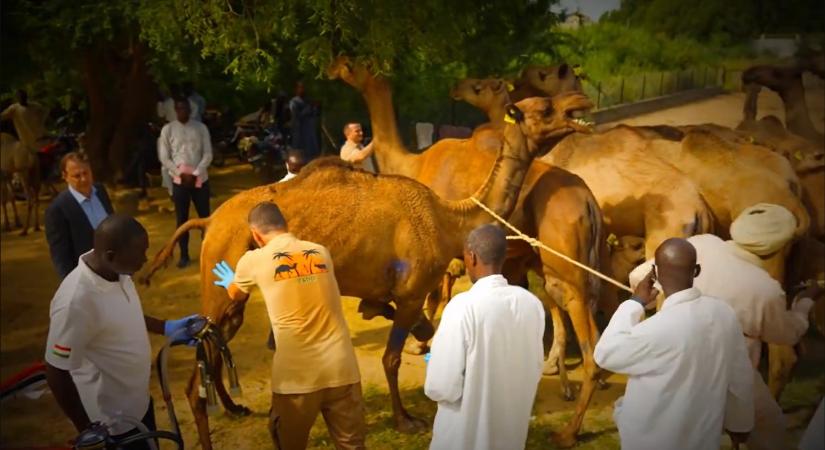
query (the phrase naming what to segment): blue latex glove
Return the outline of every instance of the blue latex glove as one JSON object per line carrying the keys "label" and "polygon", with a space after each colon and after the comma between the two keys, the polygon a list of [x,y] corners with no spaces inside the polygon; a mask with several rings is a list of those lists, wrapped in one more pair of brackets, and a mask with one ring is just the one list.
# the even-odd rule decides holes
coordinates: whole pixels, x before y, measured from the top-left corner
{"label": "blue latex glove", "polygon": [[189,346],[195,346],[198,341],[185,330],[190,321],[190,320],[200,318],[202,316],[195,314],[176,320],[166,320],[164,327],[164,336],[169,337],[176,336],[172,344],[177,344],[184,343]]}
{"label": "blue latex glove", "polygon": [[214,284],[228,289],[234,280],[235,274],[231,268],[225,260],[223,260],[215,266],[212,271],[214,275],[218,278],[218,281],[215,281]]}
{"label": "blue latex glove", "polygon": [[431,358],[431,353],[429,352],[425,354],[424,357],[425,364],[429,364],[428,363]]}

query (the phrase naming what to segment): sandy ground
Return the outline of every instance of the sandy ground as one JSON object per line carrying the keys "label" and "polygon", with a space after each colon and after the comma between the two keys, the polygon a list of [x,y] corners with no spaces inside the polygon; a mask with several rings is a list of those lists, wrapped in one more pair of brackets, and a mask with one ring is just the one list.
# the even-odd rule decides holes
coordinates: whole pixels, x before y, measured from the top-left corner
{"label": "sandy ground", "polygon": [[[37,232],[25,237],[3,231],[0,294],[0,378],[4,379],[42,357],[48,322],[48,305],[58,282],[51,266],[43,233]],[[211,420],[212,437],[216,449],[244,449],[271,448],[266,426],[269,397],[268,381],[271,356],[265,346],[268,320],[260,296],[254,295],[248,308],[244,325],[230,345],[236,360],[244,393],[240,402],[254,410],[249,418],[232,418],[221,414]],[[392,430],[390,408],[380,360],[390,323],[380,318],[364,322],[356,312],[357,301],[345,297],[344,305],[362,373],[367,403],[370,448],[422,449],[427,447],[431,434],[402,435]],[[50,394],[36,400],[15,398],[4,401],[0,409],[0,448],[14,448],[60,446],[75,434],[69,422],[62,415]],[[197,263],[183,270],[171,266],[155,276],[152,287],[139,287],[145,313],[163,318],[175,318],[199,311]],[[823,355],[821,338],[811,336],[806,338],[809,351],[782,399],[782,404],[789,416],[792,443],[796,442],[803,427],[825,390],[822,366]],[[624,121],[633,124],[679,124],[713,122],[734,127],[741,116],[742,94],[729,94],[694,104]],[[560,427],[572,414],[573,404],[561,401],[558,377],[544,377],[539,389],[526,448],[552,448],[548,443],[549,434]],[[612,420],[612,402],[623,393],[623,377],[612,376],[609,389],[596,392],[585,419],[579,449],[618,448],[617,433]],[[185,383],[191,372],[193,356],[191,349],[177,348],[172,350],[169,364],[175,403],[188,448],[198,448],[192,417],[183,394]],[[421,389],[425,367],[422,357],[405,355],[401,370],[400,382],[405,403],[413,414],[432,421],[436,406],[425,398]],[[253,185],[256,179],[245,165],[212,170],[213,189],[217,194],[212,203],[213,209],[231,195]],[[138,214],[138,218],[149,230],[152,256],[175,229],[172,212],[158,212],[157,199],[150,212]],[[153,373],[152,388],[160,428],[168,428],[166,409]],[[760,113],[782,114],[778,97],[767,92],[760,99]],[[332,448],[320,419],[312,433],[310,448]],[[821,125],[823,115],[821,89],[811,111]],[[190,243],[194,255],[201,240],[196,232]],[[152,336],[152,345],[156,352],[162,345],[163,338]],[[572,380],[580,380],[580,370],[572,370]],[[162,199],[163,193],[154,189],[152,196]],[[467,280],[461,280],[459,290],[467,287]],[[120,206],[121,211],[132,210],[127,206]],[[575,365],[575,355],[568,362]]]}

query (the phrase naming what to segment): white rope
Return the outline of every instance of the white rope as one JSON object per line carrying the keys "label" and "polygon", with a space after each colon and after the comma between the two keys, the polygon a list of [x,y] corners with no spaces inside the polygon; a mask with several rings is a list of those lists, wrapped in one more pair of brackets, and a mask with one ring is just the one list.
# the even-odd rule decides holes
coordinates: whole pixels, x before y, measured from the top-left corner
{"label": "white rope", "polygon": [[480,201],[474,197],[469,197],[472,201],[516,234],[515,236],[507,236],[507,240],[522,240],[534,247],[538,247],[598,277],[603,280],[608,282],[628,292],[633,293],[631,288],[618,281],[611,278],[590,267],[579,262],[547,246],[540,241],[525,234],[494,212]]}

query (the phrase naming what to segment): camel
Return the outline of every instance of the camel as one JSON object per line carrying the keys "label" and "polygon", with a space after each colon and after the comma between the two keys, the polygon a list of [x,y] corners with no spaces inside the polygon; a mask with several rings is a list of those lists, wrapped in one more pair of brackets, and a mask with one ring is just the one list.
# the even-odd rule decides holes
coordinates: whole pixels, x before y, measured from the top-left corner
{"label": "camel", "polygon": [[590,135],[576,133],[564,139],[542,160],[575,173],[584,179],[598,201],[603,213],[606,230],[618,236],[645,236],[645,258],[651,258],[659,244],[669,237],[687,237],[712,231],[714,223],[710,209],[693,181],[675,167],[662,159],[645,154],[643,150],[647,144],[647,138],[627,127],[617,127],[606,132]]}
{"label": "camel", "polygon": [[529,66],[522,70],[518,79],[513,82],[513,91],[509,93],[511,101],[518,101],[524,98],[539,96],[553,95],[563,92],[581,91],[581,81],[572,68],[567,63],[563,63],[557,66]]}
{"label": "camel", "polygon": [[[298,238],[320,243],[330,250],[342,295],[362,298],[359,308],[366,320],[378,315],[394,320],[383,361],[389,387],[396,428],[407,433],[425,427],[424,422],[409,415],[402,405],[398,387],[398,373],[404,341],[411,331],[419,340],[429,339],[433,333],[432,325],[422,317],[424,297],[435,288],[453,256],[461,252],[465,235],[479,224],[492,222],[492,218],[470,200],[444,201],[422,184],[405,177],[373,174],[355,169],[335,157],[310,164],[294,180],[255,188],[236,195],[225,202],[209,218],[191,220],[180,227],[150,265],[141,280],[145,282],[169,259],[181,234],[193,228],[207,229],[201,253],[203,312],[219,324],[227,341],[234,336],[243,321],[244,302],[231,303],[223,289],[214,285],[210,270],[223,259],[233,266],[252,243],[246,219],[248,211],[260,201],[273,201],[281,207],[292,231]],[[582,95],[571,94],[556,97],[524,100],[513,109],[514,123],[505,129],[501,150],[485,181],[473,195],[501,215],[509,216],[516,206],[518,195],[531,161],[540,150],[553,144],[572,130],[568,118],[571,111],[591,106]],[[211,449],[204,401],[197,394],[199,372],[195,370],[188,391],[203,449]],[[220,361],[218,357],[212,370],[220,399],[228,411],[242,415],[247,409],[233,403],[220,379]]]}
{"label": "camel", "polygon": [[17,215],[13,190],[11,185],[12,179],[16,175],[21,182],[27,201],[27,210],[26,221],[20,234],[22,236],[27,235],[31,224],[32,215],[34,218],[34,231],[40,231],[39,218],[39,204],[40,176],[38,160],[35,154],[13,136],[6,133],[0,133],[0,176],[4,185],[3,190],[3,211],[6,218],[5,223],[6,229],[10,230],[6,208],[6,202],[11,202],[15,218],[15,224],[19,227],[19,219]]}
{"label": "camel", "polygon": [[[387,79],[373,75],[367,67],[339,57],[328,69],[327,76],[343,80],[360,92],[367,103],[374,135],[375,155],[381,172],[408,176],[421,182],[446,199],[463,199],[484,182],[481,176],[495,161],[495,153],[489,150],[501,145],[501,130],[489,123],[477,128],[469,140],[442,139],[420,155],[407,151],[398,134],[392,102],[391,86]],[[544,373],[549,374],[559,371],[564,399],[573,399],[573,394],[563,362],[566,336],[559,306],[567,310],[572,320],[582,352],[585,375],[575,415],[571,421],[555,438],[558,444],[573,445],[594,388],[597,368],[591,354],[598,336],[591,311],[598,295],[599,279],[546,252],[539,254],[522,242],[511,244],[504,273],[511,282],[525,284],[528,268],[543,274],[547,296],[542,299],[553,320],[553,349],[545,362]],[[516,210],[509,220],[527,234],[535,236],[556,250],[591,267],[599,267],[601,256],[601,215],[594,198],[582,180],[566,171],[535,162],[528,172]],[[589,127],[582,124],[577,110],[568,119],[572,130],[588,131]],[[434,293],[438,297],[427,302],[436,305],[447,295],[443,289]],[[438,308],[431,306],[427,309],[432,313]]]}
{"label": "camel", "polygon": [[[801,75],[805,69],[801,67],[783,67],[766,65],[752,66],[743,72],[741,78],[743,86],[746,90],[755,92],[757,95],[761,85],[777,93],[782,99],[785,109],[785,120],[788,130],[817,144],[821,144],[824,138],[823,133],[815,128],[810,118],[805,98],[805,93]],[[755,112],[755,98],[753,108]]]}

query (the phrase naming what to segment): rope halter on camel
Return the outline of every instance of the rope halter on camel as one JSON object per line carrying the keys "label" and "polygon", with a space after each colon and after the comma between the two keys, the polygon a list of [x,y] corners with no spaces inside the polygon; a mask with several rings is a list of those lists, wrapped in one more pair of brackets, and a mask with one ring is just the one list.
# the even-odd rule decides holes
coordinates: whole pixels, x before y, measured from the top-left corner
{"label": "rope halter on camel", "polygon": [[631,288],[614,279],[551,248],[540,241],[525,234],[501,217],[480,201],[474,197],[469,197],[473,202],[513,232],[516,236],[507,236],[507,240],[522,240],[534,247],[540,248],[588,272],[597,277],[614,285],[619,288],[631,293],[634,293]]}

